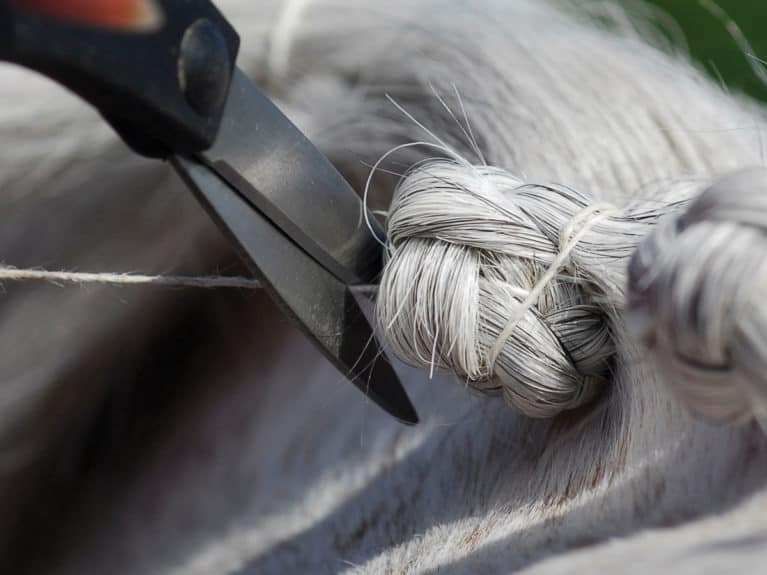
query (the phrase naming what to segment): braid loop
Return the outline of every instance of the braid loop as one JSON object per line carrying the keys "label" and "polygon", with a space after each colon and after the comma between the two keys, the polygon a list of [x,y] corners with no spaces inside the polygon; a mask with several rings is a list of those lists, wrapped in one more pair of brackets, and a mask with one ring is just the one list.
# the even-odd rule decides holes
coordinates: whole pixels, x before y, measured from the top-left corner
{"label": "braid loop", "polygon": [[665,220],[638,248],[629,266],[629,308],[635,332],[648,348],[665,379],[696,412],[712,418],[735,421],[747,419],[767,404],[767,229],[767,169],[751,169],[729,175],[704,191],[683,213]]}

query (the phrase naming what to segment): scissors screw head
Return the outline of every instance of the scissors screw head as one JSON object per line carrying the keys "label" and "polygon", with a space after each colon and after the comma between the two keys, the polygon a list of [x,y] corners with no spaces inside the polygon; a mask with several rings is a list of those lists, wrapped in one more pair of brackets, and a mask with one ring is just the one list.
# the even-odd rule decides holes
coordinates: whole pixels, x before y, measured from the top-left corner
{"label": "scissors screw head", "polygon": [[222,33],[209,19],[199,19],[186,29],[182,39],[180,55],[178,63],[178,79],[179,85],[187,101],[194,110],[204,116],[216,116],[225,102],[232,74],[230,54],[226,41]]}

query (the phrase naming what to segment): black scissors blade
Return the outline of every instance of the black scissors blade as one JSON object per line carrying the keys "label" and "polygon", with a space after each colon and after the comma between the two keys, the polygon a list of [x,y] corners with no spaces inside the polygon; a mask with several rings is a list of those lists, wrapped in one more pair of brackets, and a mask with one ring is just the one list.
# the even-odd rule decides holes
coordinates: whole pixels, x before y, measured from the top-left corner
{"label": "black scissors blade", "polygon": [[378,242],[384,235],[373,219],[364,217],[364,206],[355,192],[329,161],[240,70],[235,68],[218,135],[213,146],[198,156],[201,163],[177,160],[177,164],[197,188],[198,197],[233,239],[273,297],[284,310],[346,377],[386,411],[405,423],[417,423],[417,415],[395,372],[381,352],[372,328],[349,287],[369,283],[381,272],[382,250]]}
{"label": "black scissors blade", "polygon": [[201,154],[204,161],[295,242],[339,279],[348,284],[362,284],[371,282],[380,271],[382,250],[373,233],[380,239],[385,236],[373,219],[363,217],[364,208],[359,197],[329,161],[239,69],[235,69],[219,132],[213,146]]}
{"label": "black scissors blade", "polygon": [[417,414],[394,370],[380,350],[371,326],[349,288],[308,254],[218,175],[202,164],[192,159],[173,157],[172,163],[204,206],[240,249],[244,258],[273,298],[336,367],[354,384],[383,409],[404,423],[413,424],[418,422]]}

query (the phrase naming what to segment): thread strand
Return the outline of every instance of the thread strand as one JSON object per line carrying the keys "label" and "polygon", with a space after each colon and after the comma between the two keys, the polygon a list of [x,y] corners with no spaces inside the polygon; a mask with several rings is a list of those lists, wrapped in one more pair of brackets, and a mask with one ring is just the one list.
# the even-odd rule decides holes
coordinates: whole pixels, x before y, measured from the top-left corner
{"label": "thread strand", "polygon": [[262,284],[256,279],[237,276],[196,276],[154,275],[123,273],[110,273],[76,272],[60,270],[34,269],[26,269],[9,266],[0,266],[0,281],[47,281],[52,283],[124,285],[156,285],[169,287],[202,288],[206,289],[221,288],[260,289]]}
{"label": "thread strand", "polygon": [[517,306],[488,354],[488,366],[492,373],[494,365],[506,342],[516,328],[526,312],[535,305],[546,287],[569,261],[571,253],[575,247],[592,227],[616,211],[612,205],[607,203],[599,203],[587,207],[577,213],[563,230],[560,237],[559,252],[544,274],[537,282],[522,303]]}

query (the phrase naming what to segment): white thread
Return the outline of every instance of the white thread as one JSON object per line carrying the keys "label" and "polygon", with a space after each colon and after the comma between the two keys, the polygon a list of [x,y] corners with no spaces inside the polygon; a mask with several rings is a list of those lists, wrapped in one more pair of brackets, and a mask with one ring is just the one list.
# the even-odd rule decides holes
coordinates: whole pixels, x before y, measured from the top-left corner
{"label": "white thread", "polygon": [[258,280],[239,276],[194,276],[152,275],[121,273],[99,273],[36,269],[24,269],[7,266],[0,266],[0,281],[47,281],[53,283],[61,282],[79,284],[139,285],[155,285],[171,287],[258,289],[262,287]]}
{"label": "white thread", "polygon": [[[494,369],[495,362],[506,341],[515,329],[525,313],[536,304],[543,291],[567,263],[574,248],[591,228],[617,210],[609,203],[599,203],[587,207],[578,212],[567,225],[560,236],[560,252],[520,305],[515,307],[511,317],[488,354],[488,367],[492,373]],[[573,233],[576,228],[580,228],[574,237]]]}

